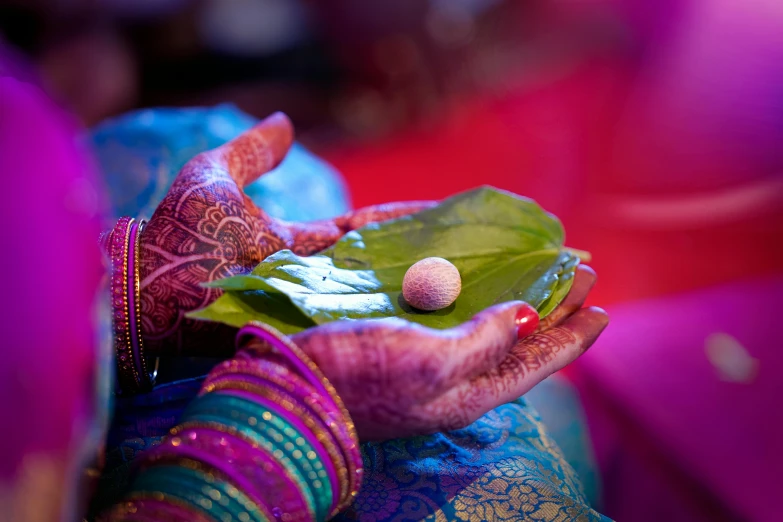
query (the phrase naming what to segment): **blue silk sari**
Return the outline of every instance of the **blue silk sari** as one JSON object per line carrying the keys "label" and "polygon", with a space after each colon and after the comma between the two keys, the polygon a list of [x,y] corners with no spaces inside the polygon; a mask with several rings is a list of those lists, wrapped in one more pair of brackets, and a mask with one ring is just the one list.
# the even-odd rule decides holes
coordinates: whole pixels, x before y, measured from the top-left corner
{"label": "blue silk sari", "polygon": [[[551,377],[524,397],[493,410],[465,429],[453,432],[363,445],[366,475],[363,487],[353,506],[335,520],[409,521],[426,520],[442,521],[527,520],[561,521],[606,519],[591,508],[598,500],[598,481],[579,402],[571,389],[563,382]],[[252,126],[255,120],[228,105],[207,109],[172,109],[144,110],[100,125],[89,137],[105,177],[114,215],[150,216],[185,162],[199,152],[216,147]],[[150,394],[116,400],[106,451],[106,465],[93,509],[115,502],[125,486],[136,454],[159,443],[198,391],[203,375],[214,362],[186,359],[178,362],[177,373],[187,377],[158,386]],[[273,217],[303,221],[332,217],[350,209],[346,192],[338,173],[297,144],[282,165],[247,188],[247,194]]]}

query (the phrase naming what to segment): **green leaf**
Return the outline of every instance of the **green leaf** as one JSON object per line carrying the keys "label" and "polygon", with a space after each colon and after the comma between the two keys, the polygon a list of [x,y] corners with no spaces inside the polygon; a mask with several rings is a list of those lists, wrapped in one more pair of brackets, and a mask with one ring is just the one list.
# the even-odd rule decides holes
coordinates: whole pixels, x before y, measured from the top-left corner
{"label": "green leaf", "polygon": [[301,313],[285,295],[275,292],[251,291],[226,292],[210,305],[205,308],[186,314],[191,318],[225,323],[236,328],[240,328],[252,320],[263,322],[288,335],[302,331],[315,325],[313,321]]}
{"label": "green leaf", "polygon": [[[536,307],[542,317],[551,312],[569,291],[579,258],[563,248],[564,235],[561,223],[530,200],[489,188],[481,188],[447,199],[436,207],[400,219],[372,224],[346,235],[332,247],[315,256],[300,257],[287,250],[276,253],[257,266],[251,274],[223,279],[210,285],[224,290],[225,294],[213,304],[191,316],[240,326],[251,320],[265,321],[289,334],[316,324],[347,319],[381,318],[395,316],[436,328],[448,328],[460,324],[491,305],[510,300],[523,300]],[[419,312],[407,305],[401,295],[402,278],[415,261],[431,256],[445,257],[459,269],[462,279],[462,291],[455,303],[446,309],[433,312]]]}

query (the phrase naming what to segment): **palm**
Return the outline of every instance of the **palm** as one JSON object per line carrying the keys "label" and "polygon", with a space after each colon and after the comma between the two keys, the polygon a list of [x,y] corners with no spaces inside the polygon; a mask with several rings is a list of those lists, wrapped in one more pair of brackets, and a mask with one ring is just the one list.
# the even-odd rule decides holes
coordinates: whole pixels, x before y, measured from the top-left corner
{"label": "palm", "polygon": [[147,352],[151,354],[225,355],[233,352],[233,331],[219,324],[188,320],[186,313],[206,306],[220,295],[218,290],[203,287],[203,283],[248,271],[274,252],[288,248],[301,255],[309,255],[330,245],[346,232],[370,221],[393,217],[423,208],[427,203],[415,203],[361,210],[337,219],[307,224],[286,223],[269,217],[244,194],[244,187],[279,164],[293,141],[293,132],[289,119],[278,113],[226,145],[196,156],[180,172],[168,193],[154,213],[142,236],[140,265],[142,313],[142,326]]}
{"label": "palm", "polygon": [[433,330],[399,319],[332,323],[305,331],[292,338],[316,363],[333,384],[346,405],[362,439],[373,440],[417,435],[465,427],[486,412],[521,396],[546,377],[573,361],[593,343],[608,322],[606,314],[598,308],[580,308],[595,280],[595,273],[587,267],[580,267],[571,291],[566,300],[530,335],[518,341],[514,318],[527,305],[520,303],[505,303],[486,310],[459,327],[449,330]]}

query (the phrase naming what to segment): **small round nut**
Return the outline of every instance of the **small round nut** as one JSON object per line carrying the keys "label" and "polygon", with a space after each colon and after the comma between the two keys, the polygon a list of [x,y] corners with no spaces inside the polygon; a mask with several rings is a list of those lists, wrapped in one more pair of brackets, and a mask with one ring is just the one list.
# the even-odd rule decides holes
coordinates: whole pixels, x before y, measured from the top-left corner
{"label": "small round nut", "polygon": [[420,260],[408,269],[403,279],[403,296],[407,303],[418,310],[431,311],[438,310],[449,306],[457,299],[461,290],[461,279],[458,269],[451,263],[445,259],[438,257],[431,257]]}

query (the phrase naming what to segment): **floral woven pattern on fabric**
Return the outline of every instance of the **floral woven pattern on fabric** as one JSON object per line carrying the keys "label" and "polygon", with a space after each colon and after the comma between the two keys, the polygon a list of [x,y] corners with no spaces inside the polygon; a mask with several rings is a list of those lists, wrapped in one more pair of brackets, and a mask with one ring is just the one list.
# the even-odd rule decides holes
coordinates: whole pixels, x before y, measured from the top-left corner
{"label": "floral woven pattern on fabric", "polygon": [[537,413],[523,398],[490,412],[465,429],[445,434],[364,445],[366,473],[363,487],[353,506],[335,520],[390,521],[415,521],[422,520],[445,521],[514,521],[529,520],[552,521],[581,521],[608,520],[589,507],[579,479],[543,426]]}

